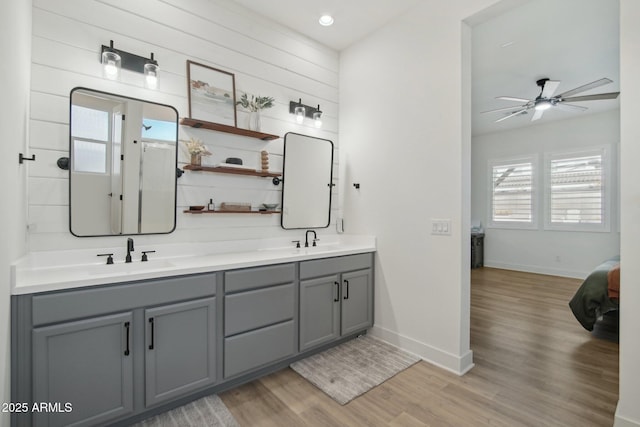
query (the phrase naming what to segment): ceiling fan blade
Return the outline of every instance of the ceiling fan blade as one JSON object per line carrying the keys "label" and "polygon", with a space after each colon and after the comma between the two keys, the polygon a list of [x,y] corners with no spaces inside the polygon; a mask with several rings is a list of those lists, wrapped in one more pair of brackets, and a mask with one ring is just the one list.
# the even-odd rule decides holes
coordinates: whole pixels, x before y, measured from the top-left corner
{"label": "ceiling fan blade", "polygon": [[554,108],[565,111],[577,112],[581,112],[587,110],[588,108],[586,107],[568,104],[560,103],[555,103]]}
{"label": "ceiling fan blade", "polygon": [[532,117],[531,121],[535,121],[541,119],[544,113],[544,110],[535,110],[535,112],[533,116]]}
{"label": "ceiling fan blade", "polygon": [[563,102],[576,102],[596,100],[602,100],[613,99],[617,98],[620,92],[613,92],[611,93],[606,93],[590,95],[581,96],[565,98],[561,98]]}
{"label": "ceiling fan blade", "polygon": [[499,96],[501,97],[496,97],[496,99],[506,100],[510,101],[523,102],[527,103],[531,100],[520,98],[503,96]]}
{"label": "ceiling fan blade", "polygon": [[603,78],[587,84],[573,89],[556,96],[563,98],[565,98],[594,88],[599,87],[606,84],[612,83],[612,80],[607,78]]}
{"label": "ceiling fan blade", "polygon": [[495,121],[495,123],[497,123],[507,119],[523,113],[527,111],[527,107],[523,109],[519,110],[512,113]]}
{"label": "ceiling fan blade", "polygon": [[480,112],[481,114],[497,112],[506,111],[510,111],[508,110],[515,111],[516,109],[520,109],[525,108],[525,105],[520,105],[516,106],[506,107],[502,108],[485,111]]}
{"label": "ceiling fan blade", "polygon": [[550,98],[556,90],[560,84],[560,81],[556,81],[548,80],[544,83],[544,86],[541,95],[542,98]]}

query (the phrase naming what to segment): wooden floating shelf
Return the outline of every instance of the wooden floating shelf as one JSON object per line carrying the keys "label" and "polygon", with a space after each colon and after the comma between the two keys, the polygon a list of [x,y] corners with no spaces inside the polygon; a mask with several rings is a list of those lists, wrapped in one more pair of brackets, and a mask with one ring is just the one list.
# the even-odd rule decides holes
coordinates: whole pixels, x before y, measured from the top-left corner
{"label": "wooden floating shelf", "polygon": [[218,214],[222,213],[247,214],[278,214],[282,212],[280,211],[269,210],[265,211],[259,211],[237,210],[212,210],[214,211],[208,210],[184,210],[183,213],[194,214]]}
{"label": "wooden floating shelf", "polygon": [[252,176],[263,177],[280,177],[283,175],[280,173],[266,172],[256,170],[236,168],[224,167],[215,167],[201,166],[189,164],[183,166],[185,170],[210,172]]}
{"label": "wooden floating shelf", "polygon": [[256,138],[264,141],[273,140],[280,138],[278,135],[269,134],[236,127],[222,124],[214,123],[196,119],[188,118],[180,118],[180,125],[189,126],[195,128],[200,128],[222,132]]}

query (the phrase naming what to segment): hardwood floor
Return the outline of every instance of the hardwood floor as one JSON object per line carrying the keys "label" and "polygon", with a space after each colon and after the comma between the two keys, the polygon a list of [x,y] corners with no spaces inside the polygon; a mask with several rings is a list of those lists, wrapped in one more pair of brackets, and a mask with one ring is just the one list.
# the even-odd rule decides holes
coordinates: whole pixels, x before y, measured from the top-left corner
{"label": "hardwood floor", "polygon": [[485,268],[471,271],[471,347],[474,353],[475,368],[461,377],[424,362],[420,362],[346,405],[339,405],[290,369],[283,370],[220,395],[241,426],[470,426],[611,426],[618,397],[618,344],[613,340],[602,339],[584,330],[574,318],[566,304],[580,284],[579,280]]}

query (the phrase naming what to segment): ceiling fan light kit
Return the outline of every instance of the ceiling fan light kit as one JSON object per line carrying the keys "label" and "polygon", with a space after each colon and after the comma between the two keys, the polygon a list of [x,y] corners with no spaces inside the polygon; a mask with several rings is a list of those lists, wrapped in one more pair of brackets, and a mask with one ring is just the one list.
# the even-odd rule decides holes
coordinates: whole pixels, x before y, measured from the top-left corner
{"label": "ceiling fan light kit", "polygon": [[564,111],[583,111],[588,108],[582,106],[568,104],[574,102],[614,99],[618,97],[619,92],[604,93],[600,94],[577,96],[572,96],[613,82],[606,77],[554,96],[554,94],[561,82],[552,80],[546,78],[536,80],[536,84],[541,88],[540,94],[536,98],[532,100],[521,98],[506,96],[497,97],[496,99],[519,102],[523,102],[525,104],[485,111],[481,114],[488,113],[509,111],[506,116],[500,118],[495,121],[497,123],[515,116],[526,114],[528,110],[536,110],[530,121],[535,121],[540,119],[546,110],[553,108],[557,108]]}
{"label": "ceiling fan light kit", "polygon": [[535,110],[542,111],[546,110],[552,107],[552,102],[548,100],[545,99],[535,100]]}

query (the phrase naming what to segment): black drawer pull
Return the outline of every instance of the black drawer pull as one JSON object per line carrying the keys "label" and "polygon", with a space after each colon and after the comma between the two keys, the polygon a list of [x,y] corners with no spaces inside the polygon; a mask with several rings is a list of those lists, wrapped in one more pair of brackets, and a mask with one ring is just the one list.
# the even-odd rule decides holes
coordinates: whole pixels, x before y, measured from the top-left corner
{"label": "black drawer pull", "polygon": [[130,352],[130,322],[126,322],[125,321],[124,326],[126,330],[126,348],[124,352],[125,357],[126,356],[129,356]]}
{"label": "black drawer pull", "polygon": [[154,318],[150,318],[149,321],[151,328],[151,340],[150,344],[148,348],[149,350],[153,350],[154,348]]}
{"label": "black drawer pull", "polygon": [[337,302],[338,302],[340,297],[340,285],[338,281],[334,282],[334,283],[336,287],[336,295],[334,300],[332,301]]}
{"label": "black drawer pull", "polygon": [[343,299],[349,299],[349,282],[348,280],[344,280],[344,282],[346,286],[346,290],[345,295]]}

